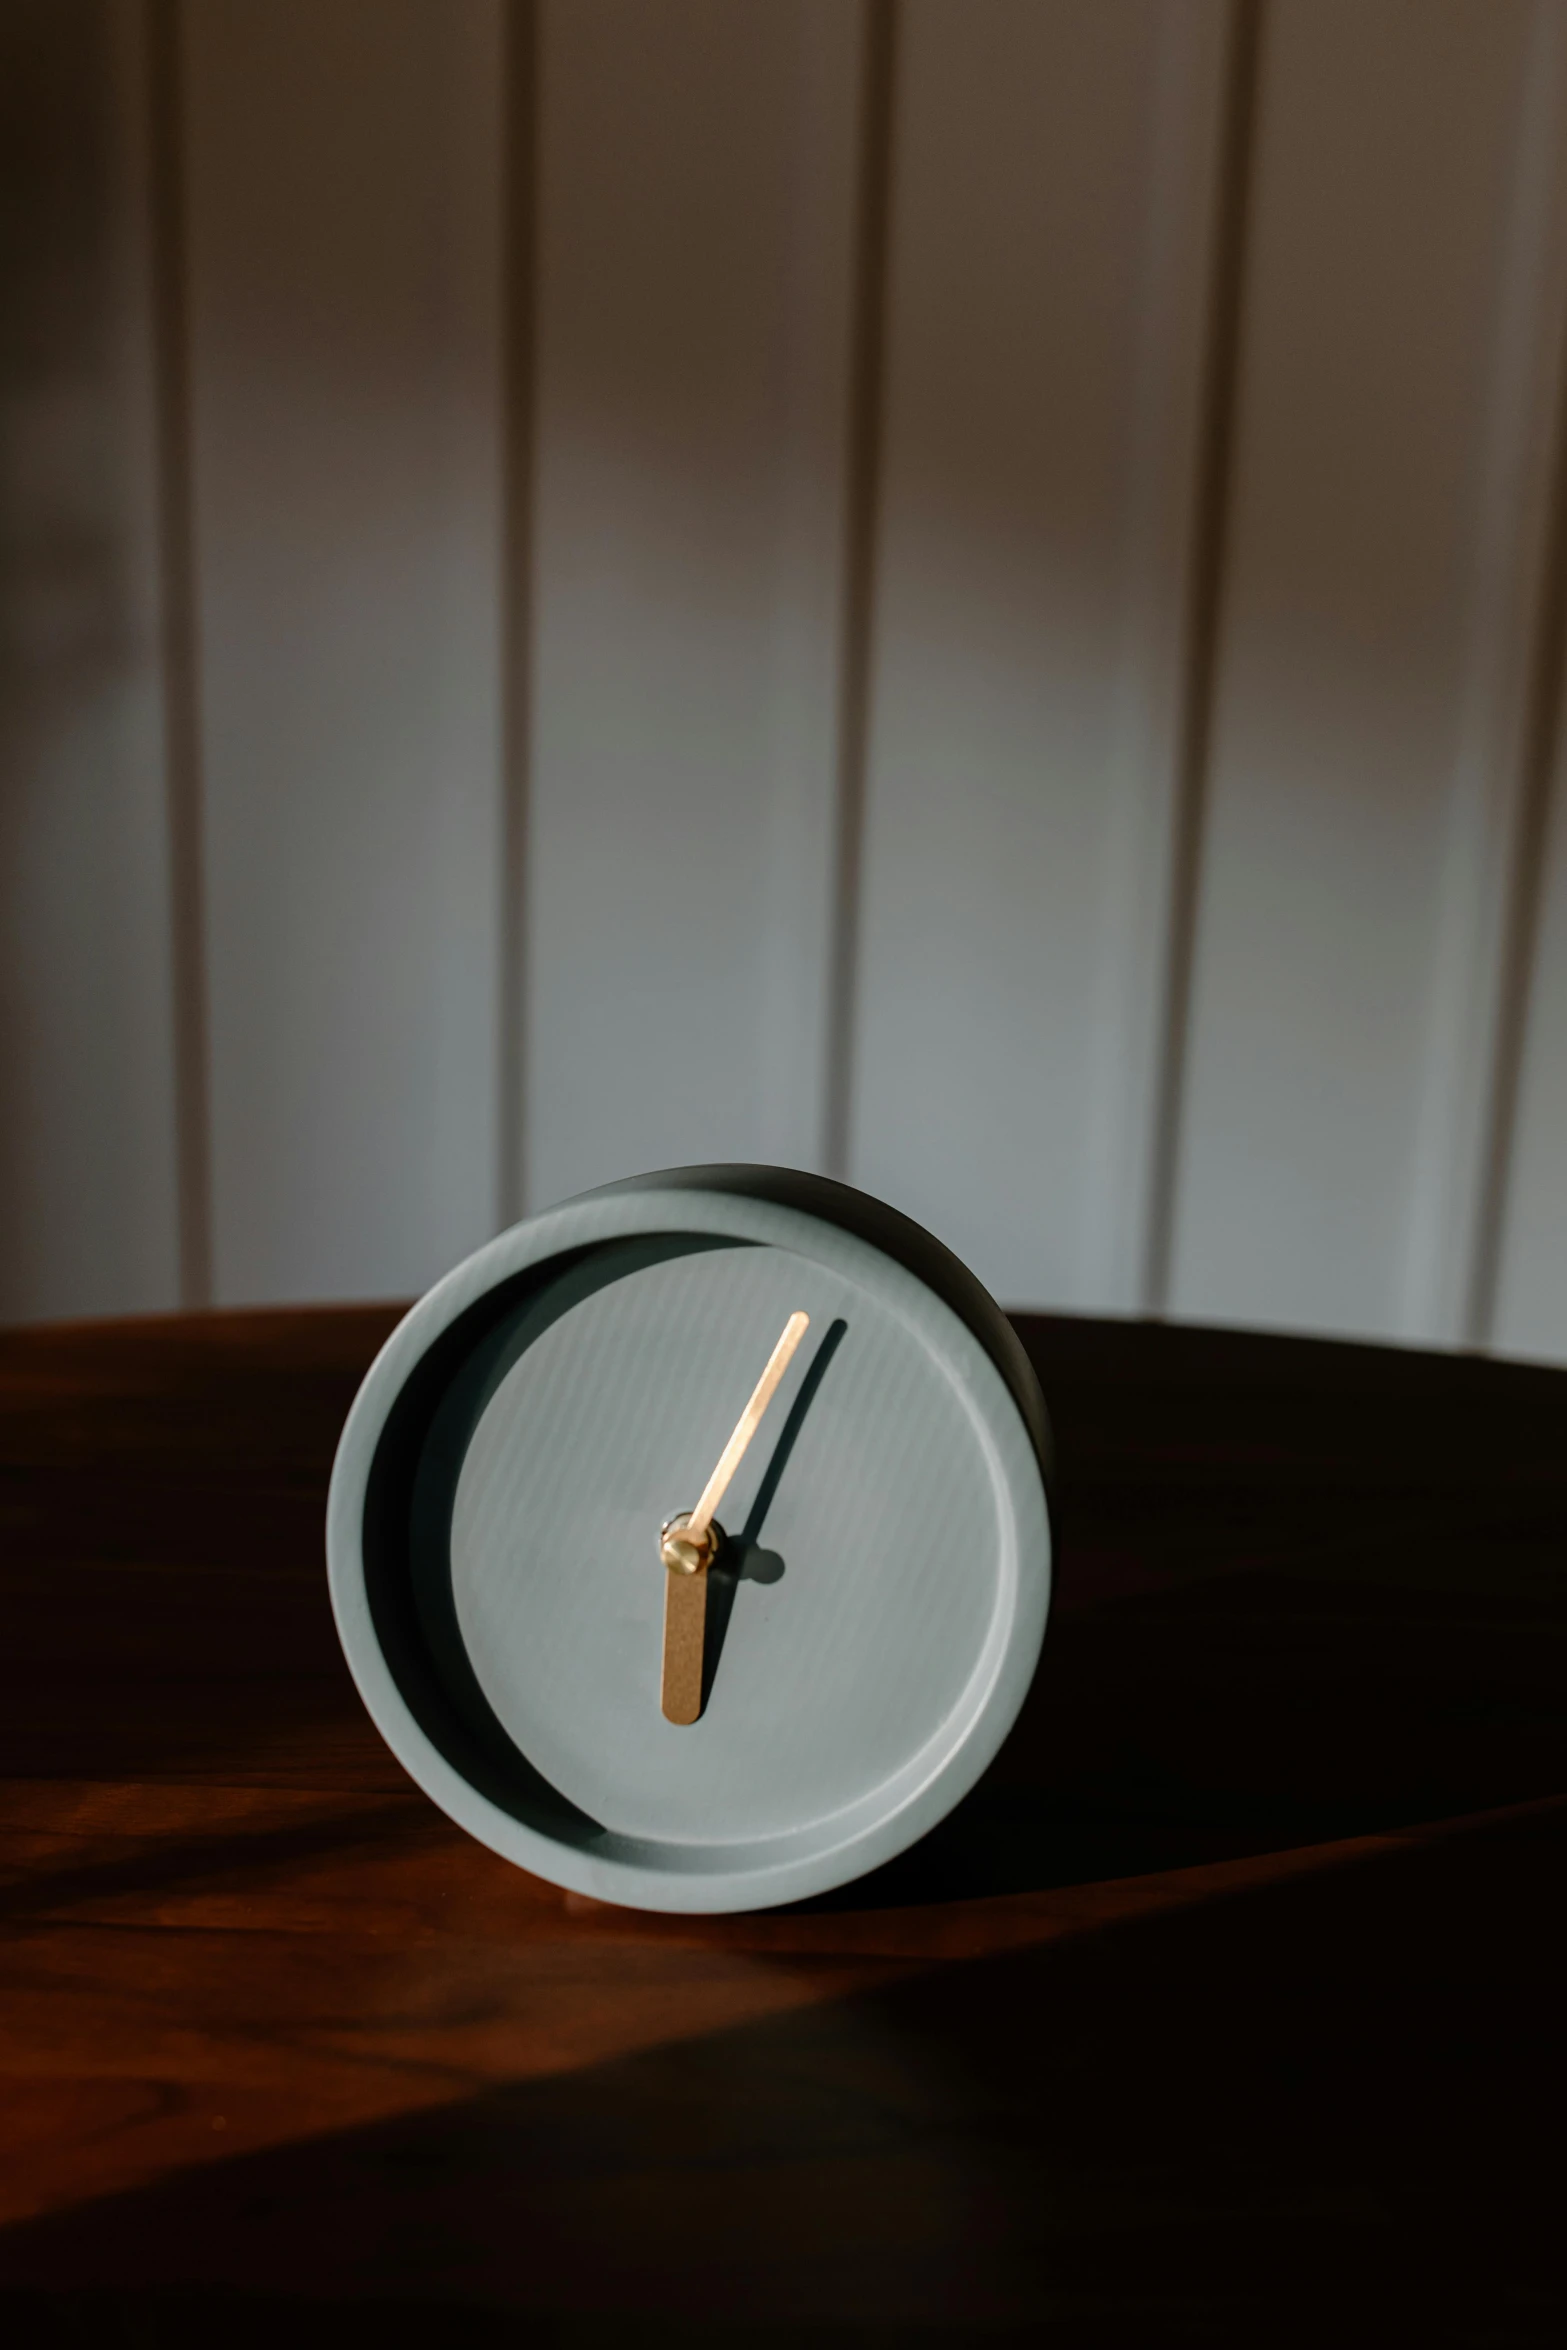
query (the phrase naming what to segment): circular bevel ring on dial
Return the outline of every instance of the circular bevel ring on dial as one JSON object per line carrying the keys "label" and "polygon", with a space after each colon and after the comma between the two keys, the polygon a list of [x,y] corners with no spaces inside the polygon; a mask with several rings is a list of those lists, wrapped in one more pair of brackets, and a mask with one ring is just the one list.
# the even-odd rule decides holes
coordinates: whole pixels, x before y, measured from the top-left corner
{"label": "circular bevel ring on dial", "polygon": [[[993,1345],[906,1262],[825,1213],[682,1173],[586,1195],[501,1235],[416,1304],[373,1363],[345,1426],[329,1492],[328,1549],[332,1604],[351,1671],[376,1725],[415,1780],[452,1818],[496,1852],[572,1890],[643,1909],[720,1912],[805,1898],[856,1877],[910,1845],[972,1786],[1010,1727],[1034,1674],[1049,1601],[1050,1541],[1039,1445]],[[724,1572],[710,1571],[707,1698],[697,1724],[676,1727],[660,1713],[661,1525],[692,1502],[788,1313],[808,1311],[812,1328],[725,1501]],[[838,1187],[791,1177],[790,1199],[860,1200]]]}

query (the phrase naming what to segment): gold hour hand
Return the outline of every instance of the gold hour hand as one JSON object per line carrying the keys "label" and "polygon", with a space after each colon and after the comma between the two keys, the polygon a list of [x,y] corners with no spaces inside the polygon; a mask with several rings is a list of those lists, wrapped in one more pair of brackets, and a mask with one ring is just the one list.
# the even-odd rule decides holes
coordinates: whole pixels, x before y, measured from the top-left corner
{"label": "gold hour hand", "polygon": [[662,1706],[666,1718],[682,1725],[695,1722],[700,1711],[706,1600],[706,1570],[714,1556],[713,1517],[810,1322],[805,1311],[792,1313],[693,1511],[670,1520],[661,1531],[660,1556],[667,1570]]}

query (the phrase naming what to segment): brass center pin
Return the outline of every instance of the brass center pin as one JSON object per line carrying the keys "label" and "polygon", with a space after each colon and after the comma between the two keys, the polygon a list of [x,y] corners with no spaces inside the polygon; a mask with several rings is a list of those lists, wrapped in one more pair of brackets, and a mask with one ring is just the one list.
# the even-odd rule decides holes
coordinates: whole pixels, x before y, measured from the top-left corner
{"label": "brass center pin", "polygon": [[701,1711],[708,1569],[717,1555],[722,1538],[713,1516],[810,1322],[804,1311],[791,1314],[762,1374],[693,1511],[676,1513],[661,1529],[660,1557],[667,1571],[661,1703],[666,1719],[682,1726],[696,1722]]}

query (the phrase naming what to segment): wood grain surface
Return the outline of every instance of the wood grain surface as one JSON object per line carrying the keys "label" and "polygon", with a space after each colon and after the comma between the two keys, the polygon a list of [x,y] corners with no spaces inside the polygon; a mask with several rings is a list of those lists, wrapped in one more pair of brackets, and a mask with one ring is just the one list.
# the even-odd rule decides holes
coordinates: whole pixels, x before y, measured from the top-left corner
{"label": "wood grain surface", "polygon": [[204,1317],[32,1331],[0,1338],[4,1638],[0,1646],[0,2323],[20,2342],[341,2340],[608,2341],[676,2320],[696,2340],[1035,2336],[1065,2341],[1561,2339],[1567,1796],[1567,1375],[1512,1365],[1146,1325],[1022,1319],[1060,1438],[1063,1559],[1037,1687],[995,1770],[944,1827],[875,1878],[799,1910],[720,1920],[657,1919],[594,1906],[525,1877],[454,1830],[405,1780],[362,1713],[335,1645],[320,1552],[325,1483],[339,1425],[393,1308]]}

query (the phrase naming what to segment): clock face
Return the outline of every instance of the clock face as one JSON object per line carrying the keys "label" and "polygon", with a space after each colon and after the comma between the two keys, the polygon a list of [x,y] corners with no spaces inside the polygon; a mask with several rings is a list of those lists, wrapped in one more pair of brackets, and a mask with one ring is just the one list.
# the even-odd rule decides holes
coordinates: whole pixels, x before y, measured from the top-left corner
{"label": "clock face", "polygon": [[1036,1663],[1048,1598],[1049,1550],[1038,1395],[998,1312],[937,1244],[872,1202],[814,1179],[745,1169],[686,1171],[587,1196],[500,1237],[416,1306],[371,1370],[341,1443],[328,1520],[333,1599],[346,1652],[371,1712],[410,1773],[465,1827],[524,1866],[600,1898],[663,1909],[730,1909],[798,1898],[853,1877],[913,1841],[974,1782],[1016,1714]]}

